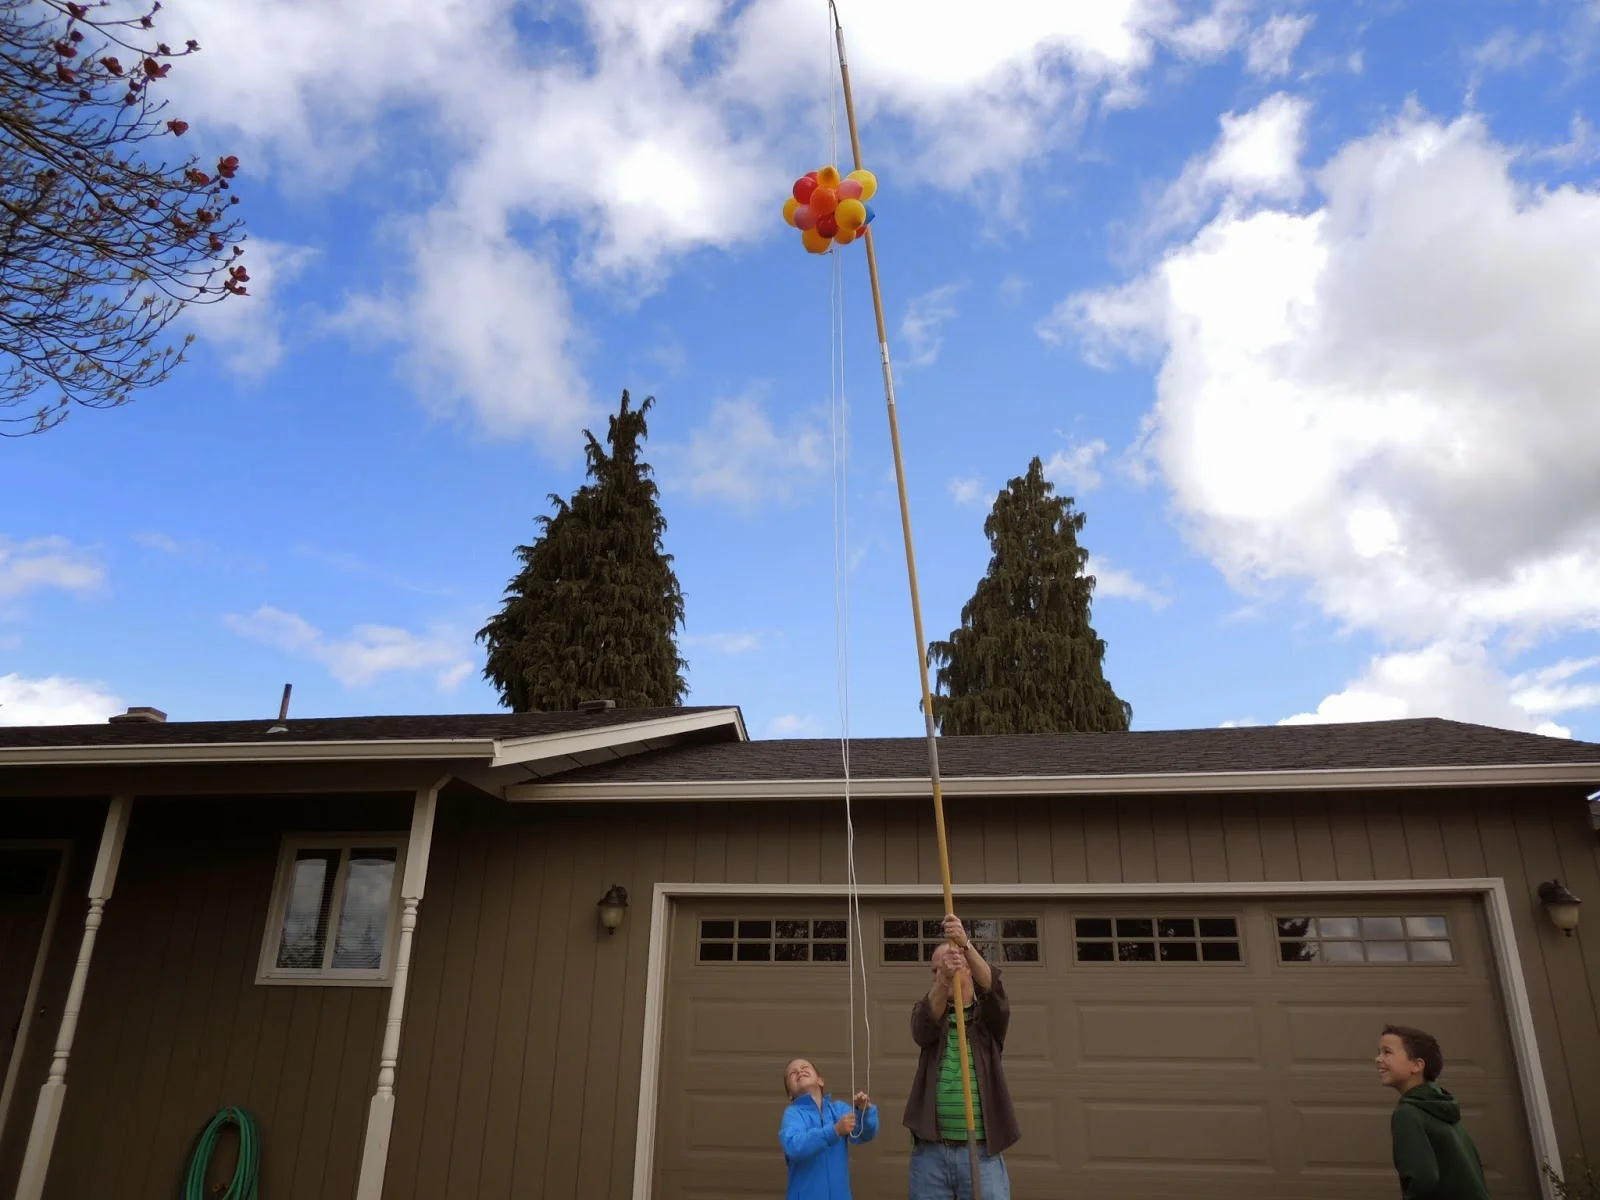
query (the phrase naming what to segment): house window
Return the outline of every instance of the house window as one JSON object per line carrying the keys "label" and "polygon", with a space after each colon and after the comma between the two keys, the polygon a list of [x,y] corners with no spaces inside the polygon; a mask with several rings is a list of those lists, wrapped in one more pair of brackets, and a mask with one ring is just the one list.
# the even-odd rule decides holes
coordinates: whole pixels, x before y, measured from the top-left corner
{"label": "house window", "polygon": [[779,963],[825,962],[843,963],[848,961],[848,921],[840,919],[737,918],[733,919],[701,919],[699,927],[698,959],[702,962]]}
{"label": "house window", "polygon": [[1446,917],[1430,915],[1387,915],[1354,917],[1278,917],[1276,923],[1280,961],[1287,963],[1449,964],[1455,960]]}
{"label": "house window", "polygon": [[294,837],[284,839],[258,974],[258,983],[383,984],[390,982],[399,905],[398,886],[404,864],[405,837],[367,835]]}
{"label": "house window", "polygon": [[1087,963],[1238,963],[1243,960],[1237,918],[1220,916],[1155,917],[1118,917],[1078,917],[1074,922],[1076,961]]}
{"label": "house window", "polygon": [[[969,938],[986,960],[992,963],[1037,963],[1041,960],[1038,918],[1001,917],[962,920]],[[930,961],[938,946],[945,943],[942,919],[898,919],[890,918],[883,921],[883,958],[886,963],[918,963]]]}

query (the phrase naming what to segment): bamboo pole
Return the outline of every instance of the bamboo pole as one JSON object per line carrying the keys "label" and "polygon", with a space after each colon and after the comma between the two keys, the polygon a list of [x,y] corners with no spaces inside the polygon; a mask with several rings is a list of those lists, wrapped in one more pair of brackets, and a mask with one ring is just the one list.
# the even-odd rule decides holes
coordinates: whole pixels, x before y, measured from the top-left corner
{"label": "bamboo pole", "polygon": [[[937,742],[915,557],[905,471],[900,439],[892,370],[872,230],[866,225],[863,231],[883,377],[909,583],[925,729],[927,753],[945,912],[955,913]],[[958,972],[952,982],[973,1200],[982,1200],[971,1072],[961,979]],[[854,169],[864,169],[842,27],[834,0],[828,0],[833,21]]]}

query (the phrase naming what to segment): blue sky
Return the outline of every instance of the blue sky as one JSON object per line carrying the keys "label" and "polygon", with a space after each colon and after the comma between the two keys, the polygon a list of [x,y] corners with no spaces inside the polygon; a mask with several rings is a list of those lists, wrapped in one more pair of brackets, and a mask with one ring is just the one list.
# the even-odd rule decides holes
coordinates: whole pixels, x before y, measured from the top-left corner
{"label": "blue sky", "polygon": [[[1143,729],[1431,714],[1600,740],[1600,404],[1600,135],[1595,134],[1600,7],[1591,0],[1496,3],[1016,2],[986,22],[955,3],[843,2],[867,162],[880,176],[877,233],[929,636],[947,635],[988,558],[981,524],[995,491],[1037,455],[1085,511],[1109,675]],[[529,5],[507,0],[173,0],[163,26],[206,47],[171,82],[200,149],[241,155],[254,296],[192,317],[198,351],[170,381],[119,412],[78,412],[59,430],[2,447],[12,500],[0,529],[0,722],[99,720],[129,704],[156,704],[176,720],[268,716],[291,680],[295,715],[491,710],[475,641],[547,499],[581,482],[581,427],[600,429],[623,388],[657,398],[649,443],[687,605],[691,703],[739,703],[757,736],[838,732],[829,261],[806,256],[778,214],[791,180],[833,155],[826,7],[820,0]],[[864,256],[843,250],[850,731],[861,736],[919,732],[914,649]]]}

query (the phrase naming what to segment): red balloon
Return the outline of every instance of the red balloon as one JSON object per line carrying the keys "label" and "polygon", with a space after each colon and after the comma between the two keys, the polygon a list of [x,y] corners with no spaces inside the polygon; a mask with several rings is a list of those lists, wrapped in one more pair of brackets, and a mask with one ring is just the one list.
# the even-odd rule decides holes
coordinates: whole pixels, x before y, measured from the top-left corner
{"label": "red balloon", "polygon": [[833,238],[839,231],[836,217],[831,213],[817,219],[815,225],[816,231],[824,237]]}
{"label": "red balloon", "polygon": [[844,179],[837,188],[837,195],[839,200],[857,199],[861,200],[863,189],[860,181],[852,179]]}
{"label": "red balloon", "polygon": [[810,199],[817,186],[815,175],[811,174],[796,180],[792,190],[793,197],[802,205],[806,205]]}
{"label": "red balloon", "polygon": [[818,218],[815,212],[809,207],[802,204],[793,215],[795,226],[803,231],[815,228],[818,223]]}
{"label": "red balloon", "polygon": [[834,189],[817,186],[813,189],[807,202],[819,216],[830,214],[836,209],[838,201],[838,194]]}

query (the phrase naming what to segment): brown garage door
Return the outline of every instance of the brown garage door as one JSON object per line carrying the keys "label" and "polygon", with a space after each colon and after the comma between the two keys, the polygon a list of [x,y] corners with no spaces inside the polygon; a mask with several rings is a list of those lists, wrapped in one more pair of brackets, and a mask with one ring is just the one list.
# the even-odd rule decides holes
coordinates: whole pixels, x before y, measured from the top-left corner
{"label": "brown garage door", "polygon": [[[1365,898],[1358,901],[1073,902],[1016,900],[963,906],[971,926],[991,939],[990,958],[1005,961],[1014,1017],[1005,1058],[1024,1138],[1007,1156],[1017,1200],[1145,1195],[1330,1200],[1393,1194],[1386,1120],[1394,1098],[1378,1086],[1372,1059],[1378,1028],[1392,1020],[1437,1033],[1448,1056],[1444,1083],[1460,1096],[1498,1199],[1538,1196],[1518,1085],[1479,906],[1471,898]],[[784,1105],[780,1068],[792,1054],[812,1057],[841,1097],[849,1089],[848,1008],[842,902],[680,901],[674,925],[662,1051],[654,1195],[660,1200],[782,1196],[785,1172],[775,1133]],[[852,1151],[855,1192],[860,1198],[904,1196],[909,1136],[898,1123],[915,1063],[907,1016],[928,975],[923,960],[938,939],[926,906],[894,902],[863,906],[873,1040],[872,1083],[885,1124],[878,1142]],[[865,1083],[864,1030],[857,1030],[857,1086]]]}

